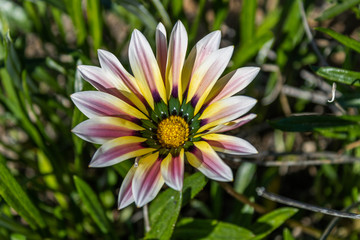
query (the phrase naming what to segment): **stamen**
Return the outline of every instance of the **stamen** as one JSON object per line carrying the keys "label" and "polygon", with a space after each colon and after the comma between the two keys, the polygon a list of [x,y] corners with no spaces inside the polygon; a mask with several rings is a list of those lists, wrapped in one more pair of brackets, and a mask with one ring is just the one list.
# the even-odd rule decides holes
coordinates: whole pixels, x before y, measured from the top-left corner
{"label": "stamen", "polygon": [[187,141],[189,133],[189,127],[185,120],[181,117],[177,116],[170,116],[170,117],[163,120],[159,123],[157,132],[157,136],[160,143],[164,148],[176,148],[182,145]]}

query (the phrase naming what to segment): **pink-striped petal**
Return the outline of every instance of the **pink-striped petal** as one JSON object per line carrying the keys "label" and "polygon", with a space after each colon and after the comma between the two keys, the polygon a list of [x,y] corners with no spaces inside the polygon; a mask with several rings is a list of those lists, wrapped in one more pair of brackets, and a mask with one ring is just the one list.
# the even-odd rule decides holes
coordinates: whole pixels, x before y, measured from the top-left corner
{"label": "pink-striped petal", "polygon": [[250,114],[232,121],[222,124],[220,124],[214,127],[207,132],[208,133],[219,133],[223,132],[230,131],[239,127],[247,123],[255,118],[258,115],[251,113]]}
{"label": "pink-striped petal", "polygon": [[193,74],[191,78],[189,87],[188,89],[187,102],[191,101],[192,105],[195,106],[194,114],[197,114],[211,90],[214,85],[225,69],[229,62],[233,52],[233,46],[220,49],[210,54],[203,63]]}
{"label": "pink-striped petal", "polygon": [[109,88],[110,89],[111,89],[115,88],[110,78],[105,74],[104,70],[98,67],[85,65],[80,65],[77,67],[82,78],[84,79],[97,89],[101,91],[107,92]]}
{"label": "pink-striped petal", "polygon": [[[147,114],[146,106],[145,108],[144,104],[145,100],[139,93],[138,95],[136,91],[129,90],[125,83],[116,76],[109,70],[105,70],[101,68],[92,66],[80,65],[78,69],[82,77],[97,89],[100,91],[108,93],[117,97],[129,104],[136,107],[140,109]],[[107,51],[99,51],[99,55],[103,55],[103,52]],[[103,63],[104,66],[108,66],[106,65]]]}
{"label": "pink-striped petal", "polygon": [[244,67],[233,71],[220,79],[216,83],[213,88],[208,97],[209,104],[220,100],[226,98],[230,97],[244,89],[248,84],[252,82],[257,75],[260,70],[260,67]]}
{"label": "pink-striped petal", "polygon": [[134,198],[132,192],[132,182],[136,169],[134,165],[128,172],[123,181],[119,192],[118,199],[118,210],[122,209],[134,202]]}
{"label": "pink-striped petal", "polygon": [[231,121],[241,116],[247,112],[256,104],[257,100],[250,97],[242,96],[232,96],[234,97],[227,98],[213,103],[206,108],[198,119],[201,120],[201,126],[198,132],[200,133],[205,130],[211,127]]}
{"label": "pink-striped petal", "polygon": [[184,170],[184,150],[182,149],[180,153],[177,155],[172,156],[171,152],[168,155],[162,162],[161,165],[161,172],[162,176],[164,179],[166,184],[170,187],[178,191],[181,191],[183,186]]}
{"label": "pink-striped petal", "polygon": [[119,137],[126,136],[134,136],[137,132],[145,129],[136,124],[130,121],[115,117],[96,117],[87,120],[77,125],[72,131],[74,133],[78,136],[86,141],[98,144],[102,144],[108,141]]}
{"label": "pink-striped petal", "polygon": [[132,186],[132,190],[136,205],[140,208],[149,202],[154,199],[160,190],[164,183],[164,180],[161,174],[161,160],[157,151],[156,153],[146,156],[140,159],[139,164],[134,175]]}
{"label": "pink-striped petal", "polygon": [[166,88],[169,92],[168,93],[169,97],[171,95],[176,98],[179,98],[179,101],[182,102],[182,93],[181,76],[187,50],[188,38],[186,30],[182,23],[179,20],[174,27],[171,34],[170,38],[168,54],[166,69]]}
{"label": "pink-striped petal", "polygon": [[197,43],[193,48],[191,51],[184,64],[182,76],[182,87],[183,91],[187,90],[188,84],[190,80],[192,75],[203,62],[207,56],[208,56],[213,52],[219,49],[221,38],[221,32],[219,31],[215,31],[210,33],[203,38],[199,41]]}
{"label": "pink-striped petal", "polygon": [[158,102],[162,99],[166,103],[167,101],[165,88],[164,83],[156,59],[148,42],[141,32],[134,30],[131,39],[129,47],[129,59],[131,68],[140,88],[140,90],[151,107],[154,108],[154,102]]}
{"label": "pink-striped petal", "polygon": [[207,134],[201,137],[208,142],[213,148],[216,151],[230,154],[239,155],[247,155],[256,154],[258,153],[254,146],[245,140],[234,136],[221,134]]}
{"label": "pink-striped petal", "polygon": [[98,116],[117,116],[129,120],[144,119],[148,119],[145,115],[135,108],[122,100],[114,96],[107,93],[95,91],[84,91],[82,92],[78,92],[71,95],[71,99],[83,114],[90,118]]}
{"label": "pink-striped petal", "polygon": [[165,80],[166,65],[167,59],[167,39],[166,30],[163,24],[161,23],[160,23],[157,25],[155,37],[156,39],[156,57],[159,67],[163,80]]}
{"label": "pink-striped petal", "polygon": [[185,152],[188,161],[192,166],[196,168],[209,178],[218,181],[233,181],[233,174],[231,169],[222,160],[208,143],[204,141],[200,141],[198,142],[194,142],[194,146],[189,149],[189,151]]}
{"label": "pink-striped petal", "polygon": [[115,55],[108,51],[99,49],[98,52],[99,61],[102,69],[104,69],[105,72],[112,73],[114,78],[113,79],[115,87],[118,84],[123,84],[129,89],[133,92],[136,93],[138,92],[138,87],[134,78],[131,74],[127,72],[118,59]]}
{"label": "pink-striped petal", "polygon": [[150,148],[145,144],[146,138],[144,138],[133,136],[127,136],[121,137],[107,142],[100,147],[95,153],[88,167],[105,167],[113,165],[128,159],[130,158],[142,156],[148,153],[155,151],[157,149]]}

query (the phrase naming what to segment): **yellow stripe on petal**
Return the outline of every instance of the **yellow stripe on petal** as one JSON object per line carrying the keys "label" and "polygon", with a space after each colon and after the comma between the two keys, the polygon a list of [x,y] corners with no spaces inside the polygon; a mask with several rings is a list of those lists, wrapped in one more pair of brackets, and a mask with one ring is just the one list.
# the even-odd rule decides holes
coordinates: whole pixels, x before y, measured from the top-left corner
{"label": "yellow stripe on petal", "polygon": [[121,118],[115,117],[95,117],[82,122],[75,127],[72,131],[74,133],[81,138],[87,141],[99,144],[102,144],[108,141],[119,137],[126,136],[131,136],[135,135],[139,131],[144,130],[144,128],[130,121]]}
{"label": "yellow stripe on petal", "polygon": [[254,146],[252,145],[247,141],[243,139],[233,136],[221,134],[207,134],[201,137],[208,142],[213,148],[216,151],[225,153],[229,154],[240,155],[247,155],[256,154],[258,153]]}
{"label": "yellow stripe on petal", "polygon": [[210,104],[219,100],[230,97],[234,95],[242,90],[249,84],[250,84],[257,75],[260,70],[260,67],[244,67],[233,71],[223,77],[217,81],[206,100]]}
{"label": "yellow stripe on petal", "polygon": [[98,53],[100,64],[102,68],[105,72],[110,73],[111,73],[112,76],[111,81],[112,81],[114,86],[121,90],[131,91],[138,95],[139,91],[139,88],[134,80],[134,77],[129,73],[126,70],[122,65],[115,55],[107,51],[98,49]]}
{"label": "yellow stripe on petal", "polygon": [[247,112],[256,104],[257,100],[250,97],[242,96],[235,96],[215,102],[207,107],[199,118],[201,121],[201,125],[202,125],[198,131],[199,134],[203,131],[215,126],[221,124],[231,121],[241,116]]}
{"label": "yellow stripe on petal", "polygon": [[71,98],[80,111],[85,114],[88,118],[99,116],[118,116],[124,118],[129,118],[130,121],[132,118],[143,119],[147,119],[147,116],[145,115],[137,109],[120,99],[114,96],[107,93],[95,91],[85,91],[83,92],[78,92],[71,95]]}
{"label": "yellow stripe on petal", "polygon": [[192,77],[192,75],[209,55],[213,52],[219,48],[221,37],[221,32],[219,31],[215,31],[210,33],[203,38],[193,47],[184,64],[182,75],[182,85],[183,93],[189,86],[189,82]]}
{"label": "yellow stripe on petal", "polygon": [[135,157],[142,156],[148,153],[155,151],[157,149],[150,148],[143,144],[148,139],[134,136],[127,136],[125,137],[120,137],[105,143],[96,151],[89,166],[92,167],[104,167],[113,165],[125,160]]}
{"label": "yellow stripe on petal", "polygon": [[201,81],[195,93],[194,97],[197,101],[195,109],[193,114],[197,114],[203,105],[208,95],[212,89],[216,82],[223,72],[227,66],[229,62],[233,52],[233,46],[228,47],[220,49],[210,55],[208,59],[214,56],[215,61],[210,65],[208,70]]}
{"label": "yellow stripe on petal", "polygon": [[166,93],[164,84],[158,64],[150,46],[148,42],[144,36],[138,30],[134,30],[131,39],[129,47],[129,59],[132,70],[135,77],[138,82],[141,91],[151,107],[154,108],[154,101],[157,102],[161,99],[166,103],[167,103]]}
{"label": "yellow stripe on petal", "polygon": [[159,153],[158,152],[151,154],[141,158],[133,178],[132,187],[132,191],[135,201],[136,205],[140,208],[149,202],[154,199],[160,190],[164,183],[164,180],[161,174],[161,159],[159,159]]}
{"label": "yellow stripe on petal", "polygon": [[200,141],[198,142],[194,142],[194,146],[185,153],[188,161],[192,166],[196,168],[209,178],[219,181],[233,181],[233,175],[232,171],[222,160],[208,143],[204,141]]}
{"label": "yellow stripe on petal", "polygon": [[225,132],[230,131],[239,127],[254,119],[257,115],[252,113],[251,113],[247,115],[229,122],[223,123],[225,124],[220,124],[210,129],[206,134],[214,133]]}

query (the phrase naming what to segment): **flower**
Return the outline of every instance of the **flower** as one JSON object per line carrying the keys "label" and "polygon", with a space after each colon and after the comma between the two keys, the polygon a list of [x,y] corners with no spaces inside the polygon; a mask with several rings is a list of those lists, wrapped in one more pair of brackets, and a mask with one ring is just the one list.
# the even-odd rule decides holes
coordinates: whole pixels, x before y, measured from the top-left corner
{"label": "flower", "polygon": [[234,46],[219,48],[221,37],[220,31],[212,32],[199,41],[186,57],[188,39],[186,31],[182,23],[178,21],[172,31],[168,46],[165,27],[160,23],[156,30],[156,57],[146,39],[137,29],[132,34],[129,47],[129,60],[133,75],[128,72],[114,55],[104,50],[99,50],[98,54],[101,67],[79,65],[78,70],[83,78],[95,87],[99,91],[86,91],[74,93],[71,97],[75,104],[89,119],[76,126],[72,131],[81,138],[87,141],[102,145],[95,153],[90,163],[89,167],[103,167],[110,166],[131,158],[136,158],[135,163],[126,176],[120,189],[118,201],[119,210],[134,202],[140,207],[154,199],[164,183],[176,190],[181,191],[183,184],[185,155],[188,162],[209,178],[219,181],[233,181],[233,172],[222,160],[216,152],[240,155],[257,153],[256,149],[248,142],[238,137],[226,135],[221,133],[237,128],[253,119],[257,115],[251,114],[241,117],[255,105],[256,99],[244,96],[233,96],[244,88],[255,78],[260,69],[256,67],[242,67],[218,79],[230,61]]}

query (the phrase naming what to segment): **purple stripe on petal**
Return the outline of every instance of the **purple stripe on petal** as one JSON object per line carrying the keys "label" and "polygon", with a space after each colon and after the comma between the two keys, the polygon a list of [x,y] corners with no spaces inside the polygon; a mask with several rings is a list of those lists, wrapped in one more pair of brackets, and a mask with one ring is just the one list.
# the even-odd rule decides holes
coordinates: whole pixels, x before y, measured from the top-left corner
{"label": "purple stripe on petal", "polygon": [[172,156],[170,153],[162,162],[161,167],[161,172],[164,179],[167,185],[172,188],[180,192],[183,186],[184,164],[184,150],[180,150],[182,151],[176,155]]}
{"label": "purple stripe on petal", "polygon": [[163,24],[161,23],[159,23],[156,29],[156,56],[157,60],[162,76],[163,80],[165,81],[166,62],[167,60],[167,43],[166,30]]}
{"label": "purple stripe on petal", "polygon": [[207,142],[203,141],[194,142],[194,148],[187,152],[186,153],[187,158],[190,164],[195,167],[205,175],[210,178],[219,181],[232,181],[233,175],[231,170],[220,158],[211,146]]}
{"label": "purple stripe on petal", "polygon": [[194,109],[197,104],[199,100],[199,96],[194,96],[191,100],[191,104]]}
{"label": "purple stripe on petal", "polygon": [[141,135],[136,133],[139,132],[120,125],[115,125],[110,123],[102,122],[100,120],[96,120],[96,118],[92,118],[85,121],[76,126],[72,131],[74,133],[81,138],[87,141],[99,144],[102,144],[109,140],[124,136],[130,136]]}
{"label": "purple stripe on petal", "polygon": [[209,120],[207,119],[201,119],[200,122],[200,126],[203,126],[209,123]]}
{"label": "purple stripe on petal", "polygon": [[155,198],[157,194],[160,190],[164,182],[164,181],[161,175],[161,159],[158,158],[159,154],[158,152],[147,156],[140,159],[139,164],[135,173],[133,181],[132,189],[136,205],[140,208]]}
{"label": "purple stripe on petal", "polygon": [[215,151],[222,152],[230,154],[239,155],[245,155],[256,154],[257,150],[247,141],[243,139],[233,136],[221,134],[208,134],[201,137],[213,147]]}
{"label": "purple stripe on petal", "polygon": [[126,207],[131,204],[134,200],[132,192],[132,182],[134,174],[136,170],[137,169],[133,166],[129,171],[123,181],[119,192],[118,201],[118,208],[119,210]]}
{"label": "purple stripe on petal", "polygon": [[171,94],[174,98],[178,98],[179,97],[178,92],[178,86],[176,85],[174,85],[172,89],[172,93]]}
{"label": "purple stripe on petal", "polygon": [[95,153],[90,163],[89,167],[104,167],[113,165],[130,158],[142,156],[155,150],[154,148],[144,147],[142,143],[147,140],[144,138],[132,136],[126,136],[124,137],[120,137],[116,139],[107,142],[100,147]]}
{"label": "purple stripe on petal", "polygon": [[161,102],[162,99],[161,98],[158,92],[159,91],[152,91],[152,95],[155,103],[157,103]]}
{"label": "purple stripe on petal", "polygon": [[129,144],[125,144],[118,146],[112,148],[107,151],[102,151],[100,156],[100,152],[99,154],[95,154],[93,159],[92,162],[96,163],[94,162],[100,163],[99,160],[98,155],[101,157],[101,162],[107,162],[125,154],[129,152],[132,152],[143,148],[142,144],[140,143],[131,143]]}

